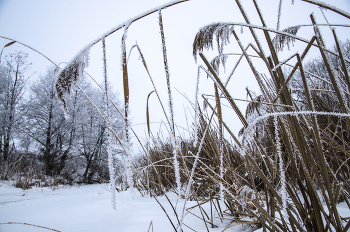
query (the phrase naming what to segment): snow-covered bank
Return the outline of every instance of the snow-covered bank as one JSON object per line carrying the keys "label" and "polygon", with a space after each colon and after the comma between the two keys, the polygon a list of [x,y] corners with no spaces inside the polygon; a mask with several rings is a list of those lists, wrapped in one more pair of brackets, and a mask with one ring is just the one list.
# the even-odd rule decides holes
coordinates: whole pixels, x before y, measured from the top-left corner
{"label": "snow-covered bank", "polygon": [[[148,196],[142,197],[140,193],[130,191],[117,193],[116,198],[117,209],[114,211],[111,206],[110,195],[106,185],[102,184],[66,187],[56,189],[48,188],[36,188],[24,190],[11,186],[7,183],[0,183],[0,223],[6,223],[10,222],[25,223],[42,226],[64,232],[89,231],[102,231],[106,232],[113,231],[123,232],[124,231],[147,232],[152,221],[154,232],[174,231],[164,212],[155,200]],[[50,230],[32,226],[20,224],[0,224],[0,232],[26,231],[31,232],[49,231]],[[189,214],[185,218],[184,223],[190,227],[198,231],[207,231],[203,221]],[[160,197],[159,201],[167,211],[175,224],[176,220],[174,214],[170,206],[165,197]],[[253,231],[248,227],[243,227],[239,225],[225,231]],[[210,228],[208,225],[210,231],[222,231],[229,222],[221,224],[218,228]],[[169,194],[170,199],[175,206],[177,198],[175,194]],[[178,211],[180,211],[183,203],[180,199],[178,203]],[[193,210],[193,213],[200,215],[198,208]],[[195,202],[188,202],[187,207],[196,204]],[[184,231],[192,231],[185,227]]]}

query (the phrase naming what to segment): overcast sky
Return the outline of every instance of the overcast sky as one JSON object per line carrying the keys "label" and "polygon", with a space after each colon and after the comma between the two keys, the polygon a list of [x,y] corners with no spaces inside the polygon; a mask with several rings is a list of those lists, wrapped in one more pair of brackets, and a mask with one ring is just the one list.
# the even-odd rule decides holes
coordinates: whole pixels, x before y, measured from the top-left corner
{"label": "overcast sky", "polygon": [[[68,62],[84,47],[112,28],[127,20],[148,10],[168,2],[164,0],[29,0],[0,0],[0,35],[26,44],[43,53],[57,64],[61,62]],[[234,0],[192,0],[163,10],[163,21],[167,47],[172,88],[175,102],[175,119],[182,127],[187,127],[185,114],[191,122],[190,110],[185,110],[190,106],[184,98],[176,92],[175,88],[187,95],[190,100],[194,101],[197,66],[192,55],[192,43],[199,28],[213,22],[244,22],[243,18],[239,12]],[[143,52],[150,70],[151,75],[155,78],[157,87],[162,96],[163,103],[167,108],[167,100],[165,78],[162,56],[161,44],[157,14],[153,14],[131,25],[128,32],[127,49],[137,42]],[[138,54],[134,51],[130,57],[129,65],[131,117],[134,125],[145,122],[146,97],[153,89],[139,59]],[[326,22],[319,9],[299,0],[295,0],[292,6],[292,0],[284,0],[282,6],[281,29],[297,24],[310,24],[310,14],[313,10],[319,23]],[[120,43],[123,29],[106,39],[107,49],[108,77],[122,98],[122,76],[120,62]],[[246,74],[242,69],[240,73],[228,87],[234,97],[246,99],[244,88],[247,86],[254,91],[258,91],[250,73]],[[39,55],[35,54],[19,44],[14,44],[4,50],[4,55],[15,50],[21,50],[29,53],[29,59],[33,64],[32,72],[37,71],[36,75],[43,74],[50,63]],[[265,17],[268,27],[276,28],[277,18],[278,0],[257,0]],[[91,50],[91,65],[87,71],[98,80],[102,81],[102,53],[101,44],[97,43]],[[165,119],[161,115],[155,96],[151,101],[151,121],[158,122]],[[241,0],[250,17],[253,24],[261,25],[250,1]],[[337,23],[350,24],[350,20],[336,15],[329,11],[324,11],[329,23]],[[345,11],[350,12],[350,0],[333,0],[327,2]],[[238,122],[233,112],[228,112],[226,118],[231,124],[233,130],[237,132],[242,125]],[[210,91],[212,84],[202,74],[201,83],[201,91]],[[349,30],[336,29],[342,40],[349,38]],[[249,33],[247,27],[240,36],[244,38],[249,38]],[[302,34],[306,39],[310,39],[312,30]],[[10,40],[0,39],[1,49]],[[155,124],[151,127],[154,133],[159,129],[159,124]],[[143,135],[144,127],[140,126],[139,133]],[[207,56],[213,59],[213,53],[208,52]],[[305,46],[296,42],[296,48]],[[240,107],[244,110],[245,104],[240,103]],[[246,47],[249,40],[243,40]],[[229,67],[236,63],[232,60]],[[221,79],[226,79],[224,74]],[[291,53],[286,52],[285,56]]]}

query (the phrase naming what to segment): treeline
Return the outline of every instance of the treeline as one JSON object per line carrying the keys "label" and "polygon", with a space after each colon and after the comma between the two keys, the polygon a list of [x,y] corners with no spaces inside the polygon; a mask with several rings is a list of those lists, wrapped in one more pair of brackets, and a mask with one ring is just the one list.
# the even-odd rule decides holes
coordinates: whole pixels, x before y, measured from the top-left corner
{"label": "treeline", "polygon": [[[53,67],[49,68],[45,74],[40,76],[35,80],[30,79],[29,70],[31,66],[27,61],[27,54],[20,52],[15,52],[2,58],[0,70],[0,180],[14,180],[18,187],[28,188],[33,185],[71,184],[77,182],[83,183],[104,182],[109,179],[108,171],[106,146],[107,140],[107,126],[99,114],[82,91],[73,89],[67,102],[68,114],[64,110],[56,95],[55,84],[57,70]],[[100,89],[81,79],[79,85],[84,92],[103,114],[105,110],[105,100],[104,95]],[[110,109],[112,127],[116,131],[122,132],[124,127],[124,121],[114,107]],[[110,98],[118,104],[117,94],[110,89]],[[114,154],[122,153],[118,146],[113,145]]]}

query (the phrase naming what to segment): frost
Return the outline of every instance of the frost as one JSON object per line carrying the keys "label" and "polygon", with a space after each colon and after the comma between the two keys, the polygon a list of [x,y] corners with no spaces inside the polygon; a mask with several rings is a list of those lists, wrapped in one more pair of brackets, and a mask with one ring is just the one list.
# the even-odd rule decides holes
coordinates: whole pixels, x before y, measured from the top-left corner
{"label": "frost", "polygon": [[173,104],[173,100],[171,90],[170,79],[170,75],[167,58],[167,52],[166,48],[164,32],[163,27],[161,10],[159,8],[158,12],[159,22],[160,31],[162,42],[162,49],[163,55],[164,67],[166,75],[167,84],[168,94],[168,103],[170,114],[170,125],[172,130],[174,130],[174,117]]}
{"label": "frost", "polygon": [[127,183],[129,187],[129,188],[133,189],[133,181],[132,164],[131,151],[129,142],[128,141],[127,148],[127,160],[126,171]]}
{"label": "frost", "polygon": [[244,131],[242,136],[243,138],[243,145],[241,149],[242,155],[246,154],[245,153],[246,146],[244,145],[248,145],[250,141],[254,140],[254,134],[256,129],[256,125],[261,121],[271,117],[286,115],[298,116],[311,115],[325,115],[341,117],[350,117],[350,114],[332,112],[328,112],[308,111],[295,111],[291,112],[282,112],[268,113],[257,118],[250,124],[248,126]]}
{"label": "frost", "polygon": [[280,26],[280,22],[282,7],[282,0],[280,0],[279,4],[278,13],[277,26],[276,30],[279,30]]}
{"label": "frost", "polygon": [[197,53],[203,51],[203,49],[209,49],[209,48],[213,49],[213,46],[214,34],[216,38],[217,48],[220,54],[222,54],[223,50],[223,46],[228,44],[230,42],[229,39],[230,36],[234,27],[235,26],[230,23],[219,22],[217,23],[211,24],[207,26],[200,28],[199,32],[197,33],[193,43],[193,55],[196,61],[196,59]]}
{"label": "frost", "polygon": [[[124,157],[124,165],[125,171],[126,177],[125,175],[127,185],[132,189],[133,187],[133,178],[132,167],[131,150],[130,137],[129,133],[130,129],[129,116],[130,115],[129,110],[129,98],[128,94],[124,93],[125,103],[125,126],[126,148],[126,157]],[[128,29],[132,21],[130,20],[129,20],[125,22],[124,31],[122,38],[121,45],[121,55],[120,59],[123,75],[123,82],[125,86],[125,79],[129,78],[126,76],[125,78],[124,73],[126,69],[127,62],[126,51],[126,42]],[[128,89],[128,85],[124,87],[124,91],[129,91]]]}
{"label": "frost", "polygon": [[344,16],[344,15],[348,15],[348,13],[332,5],[330,5],[324,2],[318,1],[317,2],[315,1],[317,4],[315,4],[321,7],[326,10],[327,9],[329,9],[338,13]]}
{"label": "frost", "polygon": [[[327,23],[328,24],[330,24],[327,18],[324,13],[323,9],[324,9],[323,7],[319,6],[319,8],[323,16]],[[327,9],[325,9],[325,10],[326,10]]]}
{"label": "frost", "polygon": [[276,34],[275,38],[274,36],[272,43],[273,41],[274,46],[277,51],[283,51],[284,46],[287,45],[289,51],[291,43],[293,46],[296,39],[296,37],[293,37],[289,35],[294,35],[295,36],[300,28],[302,27],[300,26],[291,26],[293,27],[289,27],[281,31],[283,33],[279,34]]}
{"label": "frost", "polygon": [[168,103],[170,114],[170,120],[171,136],[171,140],[173,148],[174,160],[174,165],[175,175],[177,190],[178,194],[180,194],[181,188],[181,183],[179,165],[177,158],[177,150],[178,150],[176,141],[175,132],[174,118],[173,101],[171,90],[170,79],[170,75],[167,58],[167,54],[163,26],[161,10],[161,8],[158,8],[158,15],[160,31],[162,43],[162,47],[164,66],[166,77],[168,93]]}
{"label": "frost", "polygon": [[126,53],[126,43],[125,43],[127,36],[128,28],[126,27],[124,27],[124,32],[121,43],[121,58],[120,56],[121,67],[123,67],[124,59],[124,57]]}
{"label": "frost", "polygon": [[220,199],[224,200],[223,184],[224,179],[223,176],[224,171],[223,166],[223,147],[221,143],[220,148],[220,179],[221,177],[220,186]]}
{"label": "frost", "polygon": [[82,51],[70,62],[69,62],[65,68],[60,70],[57,74],[57,79],[56,88],[57,96],[60,100],[63,106],[65,112],[67,113],[67,107],[65,99],[66,98],[66,94],[70,94],[71,89],[72,85],[76,83],[79,79],[83,77],[84,70],[89,64],[89,55],[90,47],[87,47],[86,49]]}
{"label": "frost", "polygon": [[[159,9],[164,9],[168,7],[182,2],[182,0],[176,0],[165,4],[149,10],[145,12],[127,20],[108,31],[87,45],[77,53],[71,61],[69,61],[65,69],[62,69],[58,74],[58,79],[56,87],[57,94],[62,103],[65,110],[68,108],[66,108],[65,95],[66,93],[70,94],[71,84],[77,82],[79,75],[83,73],[84,69],[89,63],[88,53],[91,47],[104,39],[110,35],[124,27],[128,27],[131,23],[152,13],[159,11]],[[80,63],[83,58],[84,62]],[[61,80],[62,84],[59,84]],[[80,64],[85,64],[81,66]]]}
{"label": "frost", "polygon": [[[182,225],[185,214],[185,210],[187,201],[189,197],[191,186],[192,188],[194,174],[199,158],[202,148],[203,147],[205,138],[209,128],[209,124],[208,123],[204,132],[197,152],[195,158],[191,172],[190,177],[188,181],[188,184],[185,191],[185,200],[182,211],[182,215],[180,228],[182,228]],[[192,152],[189,151],[189,153],[193,155]]]}
{"label": "frost", "polygon": [[125,120],[126,124],[125,125],[126,147],[126,157],[124,157],[124,162],[126,177],[126,182],[130,189],[131,188],[132,190],[133,186],[133,177],[132,166],[131,147],[129,131],[131,130],[129,120],[128,118],[130,114],[129,104],[128,102],[125,106],[125,112],[126,116]]}
{"label": "frost", "polygon": [[181,183],[179,165],[177,157],[177,154],[176,143],[174,140],[174,143],[175,147],[173,151],[174,155],[173,157],[174,161],[175,176],[177,189],[178,194],[180,195],[181,189]]}
{"label": "frost", "polygon": [[198,67],[197,78],[196,86],[195,99],[194,103],[195,105],[195,111],[194,122],[195,132],[194,137],[195,135],[194,141],[194,145],[196,148],[198,141],[198,125],[199,121],[198,110],[198,102],[199,88],[200,70],[201,67]]}
{"label": "frost", "polygon": [[240,189],[239,188],[238,194],[238,198],[240,201],[242,205],[243,206],[245,207],[248,201],[249,195],[252,201],[253,199],[254,201],[255,197],[254,190],[250,188],[246,185],[244,186]]}
{"label": "frost", "polygon": [[280,190],[280,194],[282,199],[282,213],[283,217],[287,217],[288,215],[286,210],[287,208],[287,200],[286,181],[285,172],[283,162],[281,146],[279,135],[278,122],[278,116],[274,116],[275,137],[276,147],[276,148],[279,161],[280,182],[281,184]]}
{"label": "frost", "polygon": [[115,191],[115,172],[113,162],[113,155],[111,150],[111,146],[112,142],[111,135],[112,129],[110,123],[109,103],[109,99],[107,89],[108,91],[107,71],[106,50],[105,44],[105,40],[103,37],[102,41],[103,55],[103,72],[105,84],[105,88],[106,106],[106,113],[107,115],[106,120],[108,129],[107,132],[107,144],[108,162],[110,178],[111,194],[111,200],[112,208],[116,210]]}
{"label": "frost", "polygon": [[[345,104],[345,105],[347,113],[349,113],[349,104],[346,104],[348,102],[347,99],[349,99],[345,96],[344,89],[342,86],[342,84],[340,82],[340,77],[338,75],[334,75],[334,77],[335,81],[340,93],[342,99]],[[334,73],[334,70],[331,71]]]}

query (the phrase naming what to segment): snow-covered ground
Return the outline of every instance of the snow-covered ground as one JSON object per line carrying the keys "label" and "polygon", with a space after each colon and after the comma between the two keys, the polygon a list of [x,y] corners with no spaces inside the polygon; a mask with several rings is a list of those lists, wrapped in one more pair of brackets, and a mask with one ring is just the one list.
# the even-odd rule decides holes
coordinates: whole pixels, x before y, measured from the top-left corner
{"label": "snow-covered ground", "polygon": [[[95,232],[99,231],[110,232],[108,231],[121,232],[145,232],[149,231],[160,232],[174,231],[166,215],[155,199],[148,196],[143,196],[135,190],[117,193],[116,198],[117,209],[113,210],[111,206],[111,195],[106,184],[85,185],[69,187],[63,186],[56,188],[34,188],[27,190],[16,188],[7,182],[0,182],[0,232],[15,232],[19,231],[34,232],[38,232],[53,231],[43,228],[44,227],[64,232],[91,231]],[[203,221],[190,214],[187,214],[184,221],[185,224],[197,231],[207,231]],[[177,221],[172,210],[170,205],[165,197],[158,197],[159,201],[168,213],[175,225]],[[229,219],[223,222],[222,224],[218,218],[213,222],[220,227],[212,228],[208,225],[209,231],[216,232],[223,231],[226,225],[230,223]],[[248,226],[237,225],[226,230],[228,232],[250,232],[255,230]],[[350,217],[350,211],[345,202],[338,204],[338,211],[343,218]],[[171,193],[167,195],[175,207],[178,196]],[[179,200],[177,204],[177,211],[180,217],[183,204],[183,200]],[[200,217],[201,213],[197,207],[191,211]],[[186,208],[193,206],[197,202],[188,202]],[[206,211],[210,212],[209,204],[202,206]],[[184,226],[184,231],[193,231],[185,226]],[[8,224],[10,222],[23,224]],[[36,225],[41,227],[32,226],[30,225]]]}
{"label": "snow-covered ground", "polygon": [[[64,232],[90,231],[139,232],[153,231],[149,228],[152,221],[154,232],[159,232],[174,231],[165,213],[156,201],[152,198],[148,196],[142,197],[140,193],[135,190],[118,193],[116,195],[116,203],[117,207],[114,211],[111,206],[111,195],[105,184],[86,185],[69,187],[61,187],[56,189],[50,188],[35,188],[27,190],[16,188],[7,183],[2,182],[0,185],[0,232],[8,232],[23,231],[32,232],[49,231],[51,230],[33,226],[21,224],[2,224],[11,222],[32,224]],[[198,231],[207,231],[203,221],[188,213],[184,221],[186,225]],[[172,220],[176,223],[176,219],[170,205],[164,196],[158,199],[168,213]],[[209,228],[210,232],[222,231],[229,222],[229,220],[223,223],[217,218],[215,222],[220,226],[217,228]],[[238,225],[224,231],[253,231],[251,227]],[[176,194],[169,194],[168,196],[175,207],[177,198]],[[184,201],[180,200],[177,205],[177,210],[180,216]],[[200,216],[201,214],[198,208],[191,211]],[[186,208],[196,204],[196,202],[188,202]],[[193,231],[188,228],[184,227],[184,231]]]}

